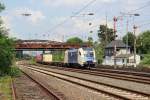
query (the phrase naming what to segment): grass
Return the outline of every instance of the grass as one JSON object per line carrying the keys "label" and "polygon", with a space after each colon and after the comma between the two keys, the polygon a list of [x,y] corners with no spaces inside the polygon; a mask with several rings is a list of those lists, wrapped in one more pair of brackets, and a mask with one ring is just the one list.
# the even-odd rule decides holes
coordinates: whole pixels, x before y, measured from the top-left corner
{"label": "grass", "polygon": [[36,64],[35,58],[33,58],[29,60],[29,63],[32,64]]}
{"label": "grass", "polygon": [[0,100],[12,100],[12,96],[11,83],[11,77],[9,76],[2,76],[4,77],[0,77]]}
{"label": "grass", "polygon": [[14,66],[15,67],[0,67],[0,100],[13,100],[12,97],[11,81],[11,77],[15,77],[13,78],[18,77],[22,74],[20,70],[20,69]]}

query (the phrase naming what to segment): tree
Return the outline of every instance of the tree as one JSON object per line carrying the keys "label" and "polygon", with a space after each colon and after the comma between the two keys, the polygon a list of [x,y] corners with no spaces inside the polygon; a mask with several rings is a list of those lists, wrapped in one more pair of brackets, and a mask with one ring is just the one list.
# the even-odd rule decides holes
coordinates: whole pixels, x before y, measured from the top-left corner
{"label": "tree", "polygon": [[[134,39],[135,37],[133,33],[132,32],[128,32],[122,39],[124,43],[129,45],[131,47],[131,51],[135,50],[133,49],[134,47]],[[128,43],[125,42],[129,41],[128,42]]]}
{"label": "tree", "polygon": [[94,42],[93,46],[95,50],[96,58],[96,59],[99,65],[100,64],[103,62],[103,58],[104,54],[103,49],[100,43],[96,42]]}
{"label": "tree", "polygon": [[150,53],[149,53],[145,55],[144,54],[144,58],[141,62],[142,65],[150,65]]}
{"label": "tree", "polygon": [[98,32],[98,34],[99,40],[103,48],[109,43],[115,39],[115,37],[114,32],[112,28],[109,28],[104,25],[100,25]]}
{"label": "tree", "polygon": [[93,45],[93,38],[92,37],[88,37],[88,44]]}
{"label": "tree", "polygon": [[[1,18],[0,19],[0,68],[4,67],[4,68],[8,67],[12,64],[12,60],[14,55],[13,49],[14,51],[14,40],[9,38],[7,35],[8,35],[8,30],[5,28],[4,28],[2,24],[3,24],[3,22]],[[0,13],[5,8],[3,4],[0,3]]]}
{"label": "tree", "polygon": [[142,54],[146,54],[150,53],[150,31],[146,31],[142,33],[138,36],[137,41],[137,47],[138,51]]}
{"label": "tree", "polygon": [[83,42],[83,40],[77,37],[74,37],[69,39],[68,38],[67,43],[76,44],[82,44]]}
{"label": "tree", "polygon": [[5,8],[5,7],[1,2],[0,4],[0,12],[2,12]]}

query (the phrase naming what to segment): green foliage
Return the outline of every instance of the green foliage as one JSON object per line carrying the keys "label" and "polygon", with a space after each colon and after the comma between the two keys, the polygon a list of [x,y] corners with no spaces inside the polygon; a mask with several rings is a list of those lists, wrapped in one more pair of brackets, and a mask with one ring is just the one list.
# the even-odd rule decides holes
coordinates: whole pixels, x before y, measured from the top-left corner
{"label": "green foliage", "polygon": [[64,51],[54,51],[52,55],[52,56],[54,62],[59,62],[64,61]]}
{"label": "green foliage", "polygon": [[[13,39],[11,39],[7,36],[8,34],[8,30],[5,28],[4,28],[2,24],[3,24],[3,22],[0,16],[0,75],[9,74],[9,70],[10,70],[12,69],[8,67],[11,66],[11,65],[13,61],[14,55],[14,50],[13,52],[15,44],[15,43]],[[5,9],[4,5],[0,3],[0,12]]]}
{"label": "green foliage", "polygon": [[93,45],[93,38],[92,37],[88,37],[88,44]]}
{"label": "green foliage", "polygon": [[96,55],[96,59],[99,65],[100,64],[102,63],[104,54],[103,49],[101,45],[99,43],[95,42],[93,46],[94,46],[95,51]]}
{"label": "green foliage", "polygon": [[13,77],[17,77],[21,75],[21,72],[19,68],[15,67],[10,67],[8,75],[12,76]]}
{"label": "green foliage", "polygon": [[131,32],[129,32],[122,38],[124,43],[127,44],[126,42],[128,41],[128,45],[131,47],[131,51],[133,51],[134,45],[134,39],[135,37],[133,33]]}
{"label": "green foliage", "polygon": [[146,31],[144,32],[138,36],[137,43],[137,47],[138,51],[142,54],[148,54],[150,51],[150,31]]}
{"label": "green foliage", "polygon": [[77,37],[74,37],[69,39],[68,38],[67,43],[74,44],[82,44],[83,42],[83,40]]}
{"label": "green foliage", "polygon": [[4,4],[0,3],[0,12],[2,12],[5,8]]}
{"label": "green foliage", "polygon": [[7,67],[9,68],[4,67],[0,67],[0,76],[5,76],[10,75],[8,76],[16,77],[21,75],[21,72],[19,68],[15,67]]}
{"label": "green foliage", "polygon": [[141,62],[142,65],[150,65],[150,53],[145,55],[143,60]]}
{"label": "green foliage", "polygon": [[29,61],[29,63],[33,65],[36,64],[35,57],[32,57]]}
{"label": "green foliage", "polygon": [[8,67],[12,64],[12,60],[14,56],[14,51],[13,50],[14,46],[14,42],[13,39],[9,39],[7,36],[3,35],[1,35],[0,38],[0,67],[3,66]]}
{"label": "green foliage", "polygon": [[115,39],[115,37],[113,29],[109,28],[104,25],[100,25],[98,32],[98,34],[99,40],[101,44],[103,47],[103,48],[109,43]]}
{"label": "green foliage", "polygon": [[98,32],[98,36],[100,43],[94,43],[94,47],[96,52],[96,57],[99,64],[101,64],[103,60],[104,54],[104,49],[106,46],[108,44],[115,39],[116,35],[115,36],[114,32],[112,28],[109,28],[104,25],[100,25]]}

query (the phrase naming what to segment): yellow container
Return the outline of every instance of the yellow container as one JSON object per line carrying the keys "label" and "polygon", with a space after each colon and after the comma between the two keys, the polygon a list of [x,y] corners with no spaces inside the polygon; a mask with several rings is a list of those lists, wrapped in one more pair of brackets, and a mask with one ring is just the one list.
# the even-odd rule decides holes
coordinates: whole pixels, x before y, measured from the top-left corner
{"label": "yellow container", "polygon": [[52,62],[52,54],[43,54],[43,62]]}

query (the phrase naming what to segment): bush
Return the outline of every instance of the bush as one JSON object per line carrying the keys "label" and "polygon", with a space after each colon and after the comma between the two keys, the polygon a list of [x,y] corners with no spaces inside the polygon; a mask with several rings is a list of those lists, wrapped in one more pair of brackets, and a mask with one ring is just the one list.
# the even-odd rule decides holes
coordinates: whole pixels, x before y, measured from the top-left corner
{"label": "bush", "polygon": [[21,75],[21,72],[19,68],[15,67],[6,67],[8,68],[4,67],[0,67],[0,76],[7,76],[8,75],[13,77],[17,77]]}
{"label": "bush", "polygon": [[8,74],[13,77],[17,77],[21,75],[21,70],[19,68],[15,67],[10,67],[9,73]]}
{"label": "bush", "polygon": [[35,64],[36,64],[35,58],[33,56],[29,61],[29,63],[34,65]]}
{"label": "bush", "polygon": [[143,60],[141,61],[141,65],[150,65],[150,53],[145,55]]}

